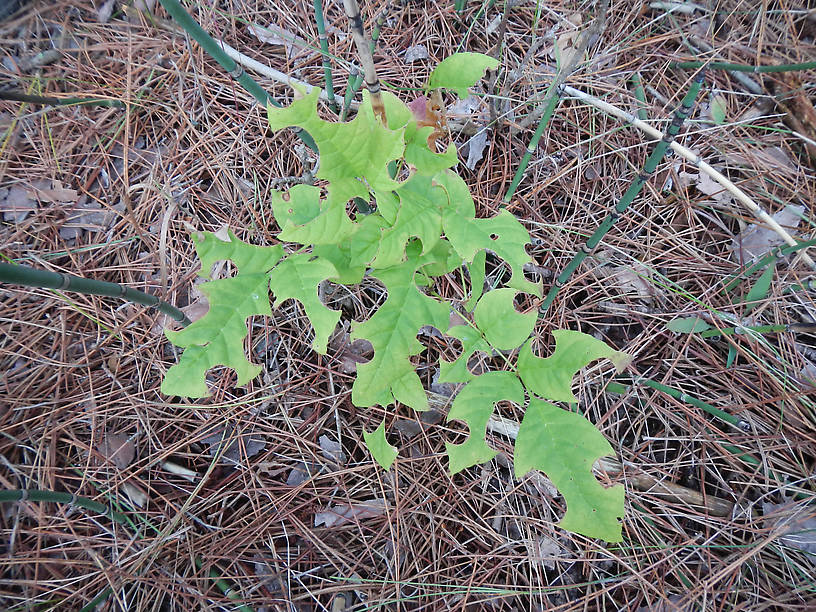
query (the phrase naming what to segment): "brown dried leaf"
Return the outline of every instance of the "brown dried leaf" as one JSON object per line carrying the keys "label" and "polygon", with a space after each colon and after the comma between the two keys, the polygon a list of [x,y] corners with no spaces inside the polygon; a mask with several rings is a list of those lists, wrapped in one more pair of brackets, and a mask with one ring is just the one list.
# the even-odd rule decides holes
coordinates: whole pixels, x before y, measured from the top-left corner
{"label": "brown dried leaf", "polygon": [[[763,225],[756,225],[752,224],[733,239],[732,244],[735,260],[746,262],[760,258],[769,252],[774,247],[781,244],[785,241],[772,229]],[[798,225],[804,210],[803,206],[789,205],[773,214],[772,218],[789,231],[795,229]]]}
{"label": "brown dried leaf", "polygon": [[135,445],[125,435],[106,432],[96,450],[106,461],[111,463],[120,469],[124,469],[132,463],[135,457]]}
{"label": "brown dried leaf", "polygon": [[336,505],[316,514],[314,522],[315,527],[322,525],[329,527],[333,527],[356,521],[379,517],[384,515],[388,507],[387,501],[382,498],[377,498],[354,504],[344,504]]}
{"label": "brown dried leaf", "polygon": [[73,189],[65,188],[60,181],[51,181],[50,186],[45,187],[39,182],[33,183],[28,193],[30,197],[38,199],[42,202],[52,202],[61,203],[76,202],[79,196],[78,192]]}

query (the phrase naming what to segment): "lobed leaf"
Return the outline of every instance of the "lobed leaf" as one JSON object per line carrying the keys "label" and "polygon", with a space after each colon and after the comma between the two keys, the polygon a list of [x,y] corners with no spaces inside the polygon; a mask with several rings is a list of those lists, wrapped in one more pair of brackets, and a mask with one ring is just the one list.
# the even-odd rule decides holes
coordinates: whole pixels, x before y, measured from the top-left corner
{"label": "lobed leaf", "polygon": [[320,199],[321,191],[319,187],[304,184],[294,186],[286,192],[271,191],[269,200],[276,220],[281,229],[278,239],[305,245],[335,244],[341,242],[355,231],[354,225],[346,214],[345,202],[330,198]]}
{"label": "lobed leaf", "polygon": [[376,461],[383,469],[388,470],[393,463],[398,454],[397,450],[387,442],[385,435],[385,421],[383,421],[376,430],[370,433],[363,431],[363,435],[366,446]]}
{"label": "lobed leaf", "polygon": [[399,208],[392,226],[383,230],[380,237],[379,249],[372,265],[376,268],[386,268],[397,265],[406,259],[405,250],[410,237],[418,237],[422,244],[423,253],[430,251],[440,240],[442,221],[442,210],[448,203],[446,190],[432,184],[430,176],[415,174],[395,191],[399,198]]}
{"label": "lobed leaf", "polygon": [[452,383],[467,382],[476,377],[470,372],[467,366],[469,361],[475,353],[480,351],[489,355],[493,350],[477,329],[467,324],[462,324],[449,328],[446,334],[460,340],[462,347],[462,352],[459,358],[451,362],[441,359],[440,366],[439,383]]}
{"label": "lobed leaf", "polygon": [[532,340],[525,343],[520,349],[517,364],[518,372],[526,388],[544,398],[555,401],[572,402],[577,401],[571,390],[572,380],[578,371],[593,361],[602,358],[606,358],[613,362],[620,372],[628,364],[631,358],[625,353],[616,351],[601,341],[589,335],[570,330],[557,330],[553,332],[557,345],[552,355],[546,358],[540,358],[532,355]]}
{"label": "lobed leaf", "polygon": [[457,395],[449,412],[447,420],[462,420],[468,425],[470,434],[467,440],[461,444],[446,443],[446,448],[449,458],[449,469],[453,475],[468,467],[491,460],[496,455],[496,451],[488,446],[485,439],[487,423],[493,412],[495,403],[504,400],[511,401],[521,405],[524,400],[524,391],[517,377],[511,372],[488,372],[472,379]]}
{"label": "lobed leaf", "polygon": [[200,290],[207,296],[210,306],[206,315],[180,331],[165,330],[165,334],[172,343],[185,349],[179,362],[170,368],[164,377],[160,390],[167,395],[175,395],[194,398],[209,396],[205,377],[208,370],[220,364],[236,370],[239,385],[245,384],[260,373],[261,366],[254,365],[246,358],[243,340],[248,334],[246,319],[253,315],[271,315],[268,293],[269,277],[263,273],[250,273],[202,284]]}
{"label": "lobed leaf", "polygon": [[240,273],[264,273],[273,268],[283,256],[283,248],[279,245],[264,247],[249,244],[241,241],[230,230],[226,229],[230,240],[224,241],[211,232],[201,232],[193,233],[192,237],[201,265],[200,276],[209,277],[212,266],[218,261],[231,260],[236,266]]}
{"label": "lobed leaf", "polygon": [[443,227],[445,234],[456,250],[465,261],[472,262],[477,252],[483,249],[490,250],[510,264],[511,272],[510,287],[538,296],[542,294],[541,283],[534,283],[525,279],[523,269],[525,264],[533,262],[525,249],[525,245],[530,243],[529,234],[517,219],[508,210],[502,210],[494,217],[486,219],[467,218],[452,210],[448,210],[443,217]]}
{"label": "lobed leaf", "polygon": [[449,89],[456,92],[460,99],[468,97],[468,88],[474,85],[484,74],[486,70],[498,68],[499,62],[495,58],[479,53],[464,52],[451,55],[440,62],[432,72],[429,78],[427,89],[431,90],[441,88]]}
{"label": "lobed leaf", "polygon": [[564,497],[567,507],[565,515],[559,524],[561,528],[590,537],[600,538],[610,542],[618,542],[622,540],[620,519],[624,516],[624,487],[620,485],[606,488],[601,485],[592,473],[593,464],[601,457],[614,455],[613,449],[600,432],[581,415],[561,409],[546,402],[532,398],[519,429],[514,452],[515,475],[518,480],[533,468],[545,473]]}
{"label": "lobed leaf", "polygon": [[473,315],[475,324],[489,344],[493,347],[500,350],[513,350],[522,344],[531,334],[537,319],[537,311],[532,311],[525,314],[519,313],[514,306],[514,299],[518,292],[514,289],[505,288],[491,290],[479,300]]}
{"label": "lobed leaf", "polygon": [[382,125],[372,112],[369,93],[363,91],[364,99],[354,119],[346,123],[333,123],[322,120],[317,113],[319,90],[315,89],[308,94],[283,108],[267,107],[267,118],[270,126],[274,131],[293,126],[300,127],[311,135],[318,147],[321,163],[316,176],[329,182],[329,197],[334,202],[345,202],[357,196],[368,200],[369,188],[374,191],[388,191],[396,188],[400,185],[389,176],[388,163],[402,157],[405,148],[403,128],[392,130]]}
{"label": "lobed leaf", "polygon": [[246,318],[255,315],[271,315],[268,296],[269,286],[267,271],[277,264],[283,254],[282,246],[264,247],[251,245],[238,240],[232,232],[228,232],[230,240],[225,242],[208,231],[192,235],[202,266],[200,275],[207,275],[216,261],[231,260],[238,268],[238,274],[233,277],[204,283],[200,289],[209,299],[209,310],[203,317],[180,331],[165,330],[166,337],[174,344],[185,349],[179,362],[170,368],[164,377],[161,388],[164,394],[198,398],[210,395],[206,383],[206,372],[212,368],[221,365],[235,369],[239,385],[245,384],[259,373],[261,368],[249,362],[245,354],[243,342],[248,333]]}
{"label": "lobed leaf", "polygon": [[315,335],[313,347],[316,352],[325,354],[329,337],[333,332],[340,318],[340,311],[328,309],[318,298],[318,285],[324,280],[336,277],[338,273],[334,265],[329,261],[312,254],[302,253],[289,256],[271,271],[269,275],[270,287],[275,297],[276,309],[286,299],[294,299],[300,302],[314,329]]}
{"label": "lobed leaf", "polygon": [[397,400],[417,410],[428,410],[427,395],[409,357],[422,352],[423,346],[415,339],[420,327],[431,325],[439,329],[446,329],[449,317],[448,306],[427,296],[419,291],[414,280],[419,262],[417,248],[412,248],[407,261],[399,266],[374,271],[373,276],[381,281],[386,287],[388,294],[386,301],[368,321],[354,324],[351,339],[364,338],[370,341],[374,349],[374,356],[371,361],[358,366],[356,379],[352,389],[352,401],[357,406],[365,407],[377,404],[385,406]]}

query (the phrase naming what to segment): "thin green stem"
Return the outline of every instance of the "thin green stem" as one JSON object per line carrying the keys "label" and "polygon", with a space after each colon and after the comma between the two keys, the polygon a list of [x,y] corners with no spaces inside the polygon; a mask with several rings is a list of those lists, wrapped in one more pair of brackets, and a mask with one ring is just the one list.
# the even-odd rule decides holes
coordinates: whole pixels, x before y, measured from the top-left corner
{"label": "thin green stem", "polygon": [[[159,0],[162,5],[173,18],[213,59],[217,61],[228,74],[263,106],[272,105],[277,107],[281,106],[278,102],[244,71],[242,66],[234,61],[221,47],[187,12],[177,0]],[[295,132],[308,147],[317,153],[317,148],[312,137],[298,127]]]}
{"label": "thin green stem", "polygon": [[[656,390],[667,394],[683,402],[700,408],[725,422],[733,425],[743,431],[751,431],[751,426],[747,421],[731,415],[679,390],[669,387],[648,379],[639,379],[639,382]],[[747,452],[729,444],[719,441],[722,448],[736,458],[761,470],[767,478],[775,480],[790,489],[796,499],[812,498],[812,493],[792,484],[792,478],[787,475],[778,473],[766,467],[764,462]]]}
{"label": "thin green stem", "polygon": [[689,61],[674,63],[670,66],[681,69],[697,69],[704,68],[738,72],[761,73],[773,73],[797,71],[811,70],[816,69],[816,62],[807,62],[795,64],[772,65],[766,66],[755,66],[722,62]]}
{"label": "thin green stem", "polygon": [[514,194],[525,174],[530,160],[538,145],[540,139],[562,95],[562,86],[567,77],[574,71],[579,62],[583,60],[586,51],[603,30],[605,26],[609,0],[601,0],[597,16],[591,25],[583,31],[579,40],[569,60],[561,65],[554,79],[547,89],[542,106],[543,110],[539,123],[527,147],[517,170],[507,191],[504,196],[502,206],[506,207],[511,201]]}
{"label": "thin green stem", "polygon": [[635,97],[638,102],[637,115],[641,121],[646,121],[648,117],[646,110],[646,106],[645,91],[642,82],[641,76],[639,72],[634,72],[631,77]]}
{"label": "thin green stem", "polygon": [[155,308],[179,323],[183,326],[188,326],[191,322],[182,311],[153,295],[114,283],[79,277],[50,271],[42,270],[19,264],[0,263],[0,282],[4,282],[32,287],[71,291],[89,295],[97,295],[117,298],[130,302]]}
{"label": "thin green stem", "polygon": [[682,125],[690,113],[695,100],[701,88],[703,77],[702,71],[693,82],[688,92],[677,110],[664,136],[657,143],[645,163],[642,171],[630,185],[618,202],[615,208],[604,220],[556,279],[539,309],[539,315],[544,316],[561,288],[589,254],[595,249],[606,234],[639,193],[647,181],[656,170],[666,153],[670,144],[679,132]]}
{"label": "thin green stem", "polygon": [[779,258],[812,246],[816,246],[816,239],[806,241],[802,241],[795,245],[778,246],[774,248],[766,255],[751,265],[742,272],[734,275],[724,284],[723,292],[729,292],[735,289],[739,285],[741,281],[747,278],[755,272],[765,267],[765,266],[774,264]]}
{"label": "thin green stem", "polygon": [[379,13],[376,18],[372,32],[370,44],[370,48],[372,55],[375,50],[381,33],[382,28],[388,16],[390,9],[390,5],[386,5]]}
{"label": "thin green stem", "polygon": [[313,0],[315,15],[315,19],[318,31],[320,47],[322,58],[322,64],[324,72],[325,86],[329,106],[333,112],[338,113],[341,111],[334,93],[330,56],[328,49],[328,42],[325,25],[323,9],[321,0]]}
{"label": "thin green stem", "polygon": [[712,329],[701,332],[698,335],[703,338],[726,336],[743,334],[747,331],[759,334],[770,333],[799,332],[810,332],[811,330],[808,324],[768,324],[770,325],[730,327],[719,329]]}
{"label": "thin green stem", "polygon": [[386,126],[386,118],[385,109],[381,94],[381,87],[372,55],[373,43],[366,39],[361,13],[357,0],[343,0],[344,8],[351,27],[352,34],[363,71],[365,82],[370,95],[372,111],[377,118]]}
{"label": "thin green stem", "polygon": [[667,386],[650,379],[642,378],[637,381],[643,385],[667,394],[680,401],[697,407],[728,424],[737,428],[743,431],[750,431],[750,424],[744,420],[732,415],[705,402],[678,390]]}
{"label": "thin green stem", "polygon": [[503,199],[503,206],[507,206],[510,202],[517,188],[524,176],[530,160],[538,145],[540,139],[560,99],[560,93],[556,82],[554,81],[548,89],[545,95],[546,105],[538,125],[526,149],[518,168],[510,185]]}
{"label": "thin green stem", "polygon": [[105,516],[117,523],[127,525],[131,523],[125,515],[114,510],[105,504],[83,497],[77,496],[70,493],[30,489],[21,489],[17,490],[0,490],[0,503],[19,502],[50,502],[73,505]]}
{"label": "thin green stem", "polygon": [[[237,609],[243,612],[253,612],[253,609],[245,604],[240,603],[241,596],[227,580],[221,577],[221,574],[216,570],[211,568],[208,572],[209,577],[214,581],[218,589],[229,599],[238,603]],[[203,560],[199,557],[195,557],[194,561],[197,568],[199,569],[203,569]]]}
{"label": "thin green stem", "polygon": [[23,102],[42,105],[63,106],[78,106],[82,105],[89,106],[96,106],[116,108],[124,108],[125,104],[119,100],[75,97],[63,98],[30,94],[14,90],[6,90],[0,92],[0,99]]}
{"label": "thin green stem", "polygon": [[356,66],[352,65],[349,75],[345,92],[342,112],[341,110],[340,120],[345,121],[352,101],[363,80]]}

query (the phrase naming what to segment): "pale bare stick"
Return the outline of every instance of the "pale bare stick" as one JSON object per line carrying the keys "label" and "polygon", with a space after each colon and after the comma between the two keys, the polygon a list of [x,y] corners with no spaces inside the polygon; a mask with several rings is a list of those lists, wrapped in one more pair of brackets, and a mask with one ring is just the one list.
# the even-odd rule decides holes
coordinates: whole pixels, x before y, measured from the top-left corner
{"label": "pale bare stick", "polygon": [[[672,140],[670,146],[677,154],[693,164],[702,172],[708,175],[718,183],[754,214],[756,218],[777,233],[788,245],[794,246],[799,243],[775,220],[758,204],[727,178],[704,161],[701,157],[677,142]],[[638,129],[656,139],[662,138],[662,132],[642,121],[632,114],[604,101],[570,86],[563,86],[563,92],[575,97],[601,111],[630,123]],[[804,262],[813,269],[816,269],[816,264],[803,248],[799,255]]]}

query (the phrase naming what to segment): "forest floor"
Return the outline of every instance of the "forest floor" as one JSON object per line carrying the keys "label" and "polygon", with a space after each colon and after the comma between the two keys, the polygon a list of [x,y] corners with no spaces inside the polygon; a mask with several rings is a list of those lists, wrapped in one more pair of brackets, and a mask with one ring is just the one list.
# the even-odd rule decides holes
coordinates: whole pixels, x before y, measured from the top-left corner
{"label": "forest floor", "polygon": [[[161,376],[179,359],[155,311],[105,298],[0,284],[0,488],[63,491],[115,505],[134,522],[124,526],[75,505],[28,501],[0,505],[0,601],[5,609],[79,609],[110,588],[98,610],[462,610],[805,610],[816,604],[816,508],[814,498],[816,339],[801,331],[710,336],[670,331],[671,321],[694,318],[712,327],[813,323],[816,317],[811,267],[800,252],[780,257],[768,275],[752,274],[727,293],[726,282],[781,239],[736,198],[692,164],[673,154],[561,292],[535,331],[546,347],[555,328],[585,331],[634,356],[625,377],[616,379],[607,365],[592,366],[575,379],[580,409],[610,441],[624,470],[610,476],[627,487],[623,543],[612,545],[558,529],[564,501],[543,476],[513,479],[511,439],[492,431],[487,441],[501,453],[490,463],[450,476],[444,445],[462,435],[461,423],[444,423],[452,389],[434,384],[436,339],[420,337],[428,348],[419,358],[435,409],[419,416],[406,407],[356,409],[349,398],[356,352],[340,328],[325,357],[312,351],[309,322],[291,300],[266,319],[253,318],[247,349],[265,373],[238,389],[232,370],[212,371],[210,399],[183,402],[160,394]],[[264,110],[186,36],[168,29],[160,6],[153,21],[112,1],[35,3],[0,25],[1,86],[39,95],[100,97],[127,103],[130,107],[59,106],[0,101],[0,254],[5,260],[118,283],[158,294],[196,316],[202,310],[191,230],[217,231],[225,226],[253,244],[273,244],[276,227],[265,201],[280,177],[302,177],[316,161],[289,132],[270,133]],[[415,2],[393,4],[377,0],[362,7],[368,32],[387,6],[374,57],[384,86],[411,102],[438,61],[459,50],[501,55],[501,71],[479,83],[466,103],[444,99],[450,132],[481,217],[495,215],[537,124],[525,121],[555,74],[556,62],[597,15],[594,1],[493,3]],[[665,128],[696,72],[672,67],[672,62],[702,58],[757,66],[815,61],[816,13],[800,2],[715,2],[612,2],[603,32],[565,83]],[[677,140],[725,175],[799,239],[811,238],[816,224],[816,70],[768,74],[707,71],[703,93]],[[642,167],[654,139],[567,93],[556,110],[509,207],[534,237],[532,254],[545,289],[604,218]],[[324,79],[312,4],[226,0],[186,6],[208,33],[279,72],[322,87]],[[339,1],[325,6],[335,89],[344,92],[355,53]],[[361,436],[384,418],[400,456],[387,473],[372,461]],[[384,296],[375,284],[343,297],[344,325],[370,316]],[[286,84],[250,73],[285,105],[293,93]],[[280,29],[294,41],[283,45],[250,24]],[[738,428],[700,408],[700,400],[733,416]],[[688,395],[674,397],[643,383],[647,378]],[[645,84],[644,105],[635,100],[633,74]]]}

